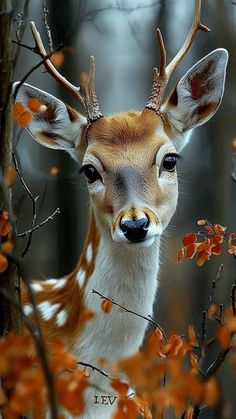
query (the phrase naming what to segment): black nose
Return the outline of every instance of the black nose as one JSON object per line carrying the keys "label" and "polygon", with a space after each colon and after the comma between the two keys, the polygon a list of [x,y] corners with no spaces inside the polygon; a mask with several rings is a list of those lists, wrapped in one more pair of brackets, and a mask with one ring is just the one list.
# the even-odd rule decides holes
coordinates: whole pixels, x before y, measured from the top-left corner
{"label": "black nose", "polygon": [[149,223],[149,219],[146,217],[147,218],[143,218],[136,220],[132,220],[122,221],[121,219],[120,226],[120,227],[125,236],[128,240],[132,242],[136,242],[144,240],[147,234],[148,227]]}

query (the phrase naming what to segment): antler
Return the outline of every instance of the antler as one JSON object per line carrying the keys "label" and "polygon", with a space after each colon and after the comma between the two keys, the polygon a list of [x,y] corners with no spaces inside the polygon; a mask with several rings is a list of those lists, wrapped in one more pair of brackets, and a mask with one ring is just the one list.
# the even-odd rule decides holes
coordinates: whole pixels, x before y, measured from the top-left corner
{"label": "antler", "polygon": [[147,103],[146,107],[153,110],[158,113],[160,109],[162,102],[165,90],[171,75],[184,57],[192,44],[198,30],[202,30],[206,32],[211,31],[208,27],[202,24],[200,19],[201,15],[201,0],[196,0],[195,10],[193,19],[193,23],[184,43],[181,48],[177,54],[166,67],[166,52],[161,32],[158,28],[157,31],[157,39],[159,44],[160,50],[160,69],[154,68],[153,73],[153,83],[149,99]]}
{"label": "antler", "polygon": [[81,76],[81,86],[76,86],[69,82],[66,78],[62,76],[54,66],[50,60],[50,58],[47,58],[47,54],[45,49],[39,32],[38,31],[34,22],[30,22],[30,26],[36,45],[36,49],[42,58],[46,58],[44,63],[46,69],[59,84],[81,103],[84,108],[86,112],[88,123],[95,121],[104,115],[100,111],[97,97],[95,91],[94,81],[95,65],[94,57],[90,55],[90,64],[89,77],[85,72]]}

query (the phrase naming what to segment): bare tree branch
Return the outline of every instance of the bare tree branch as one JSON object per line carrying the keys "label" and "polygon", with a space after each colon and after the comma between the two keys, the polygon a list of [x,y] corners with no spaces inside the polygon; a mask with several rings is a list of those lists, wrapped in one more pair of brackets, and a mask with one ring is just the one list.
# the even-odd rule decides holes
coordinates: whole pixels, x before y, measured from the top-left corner
{"label": "bare tree branch", "polygon": [[17,234],[17,237],[25,237],[31,234],[38,229],[41,228],[47,223],[51,220],[53,220],[53,219],[56,214],[60,214],[60,210],[58,207],[54,212],[43,221],[42,222],[38,224],[34,227],[24,232]]}
{"label": "bare tree branch", "polygon": [[18,46],[17,46],[13,62],[13,68],[15,68],[19,56],[20,50],[20,43],[23,37],[25,30],[27,21],[28,13],[28,9],[30,1],[31,0],[25,0],[24,3],[23,7],[23,11],[18,14],[17,15],[15,19],[16,25],[17,25],[15,31],[16,38],[18,42]]}
{"label": "bare tree branch", "polygon": [[99,373],[110,380],[111,380],[111,377],[103,370],[98,368],[91,364],[82,362],[78,362],[78,364],[85,367],[85,368],[89,368]]}
{"label": "bare tree branch", "polygon": [[30,248],[31,243],[32,239],[32,234],[34,230],[36,222],[37,216],[37,201],[39,197],[38,195],[34,197],[28,186],[25,181],[20,171],[17,160],[14,153],[12,153],[14,165],[20,181],[23,187],[30,198],[32,202],[32,213],[31,230],[28,236],[28,239],[25,248],[22,253],[22,258],[26,255]]}
{"label": "bare tree branch", "polygon": [[48,19],[47,21],[49,11],[47,7],[47,0],[43,0],[43,20],[45,27],[47,35],[50,52],[53,52],[53,44],[51,30],[48,23]]}
{"label": "bare tree branch", "polygon": [[92,293],[96,294],[101,297],[100,298],[108,301],[114,305],[120,307],[124,312],[132,314],[147,321],[154,326],[154,327],[159,329],[163,335],[164,338],[167,343],[168,339],[164,331],[159,324],[158,324],[153,320],[151,316],[146,317],[134,311],[128,309],[122,305],[109,298],[104,296],[96,290],[92,289]]}

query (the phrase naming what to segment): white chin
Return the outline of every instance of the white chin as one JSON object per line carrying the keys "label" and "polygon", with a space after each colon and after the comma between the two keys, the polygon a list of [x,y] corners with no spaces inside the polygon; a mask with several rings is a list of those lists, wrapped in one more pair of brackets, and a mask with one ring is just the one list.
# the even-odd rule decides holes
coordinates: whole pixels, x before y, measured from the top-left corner
{"label": "white chin", "polygon": [[153,236],[149,238],[139,242],[129,242],[127,241],[124,243],[128,248],[133,249],[138,249],[151,246],[153,244],[154,240],[155,237]]}

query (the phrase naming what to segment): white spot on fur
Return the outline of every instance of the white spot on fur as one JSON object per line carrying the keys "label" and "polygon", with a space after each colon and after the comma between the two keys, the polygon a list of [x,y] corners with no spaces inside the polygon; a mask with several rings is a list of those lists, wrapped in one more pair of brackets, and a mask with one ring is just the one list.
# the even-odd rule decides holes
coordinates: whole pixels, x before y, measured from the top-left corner
{"label": "white spot on fur", "polygon": [[33,308],[32,305],[28,304],[27,303],[24,307],[23,305],[23,311],[26,316],[27,316],[33,312]]}
{"label": "white spot on fur", "polygon": [[60,304],[52,304],[48,301],[44,301],[38,305],[38,309],[39,309],[41,313],[43,318],[47,321],[51,319],[57,310],[60,306]]}
{"label": "white spot on fur", "polygon": [[59,327],[63,326],[66,322],[67,318],[67,314],[66,310],[63,310],[59,312],[56,317],[56,323],[58,327]]}
{"label": "white spot on fur", "polygon": [[41,284],[37,283],[35,283],[31,284],[31,286],[32,290],[36,292],[43,291],[43,288]]}
{"label": "white spot on fur", "polygon": [[76,280],[79,285],[82,286],[83,286],[84,281],[86,277],[86,273],[83,268],[80,268],[76,276]]}
{"label": "white spot on fur", "polygon": [[49,279],[45,281],[46,284],[50,285],[54,285],[59,281],[55,279]]}
{"label": "white spot on fur", "polygon": [[88,246],[87,245],[86,254],[86,258],[88,265],[92,260],[93,254],[93,250],[92,245],[90,242]]}
{"label": "white spot on fur", "polygon": [[64,278],[57,280],[55,286],[54,284],[53,289],[59,289],[63,288],[66,283],[67,282],[65,278]]}

